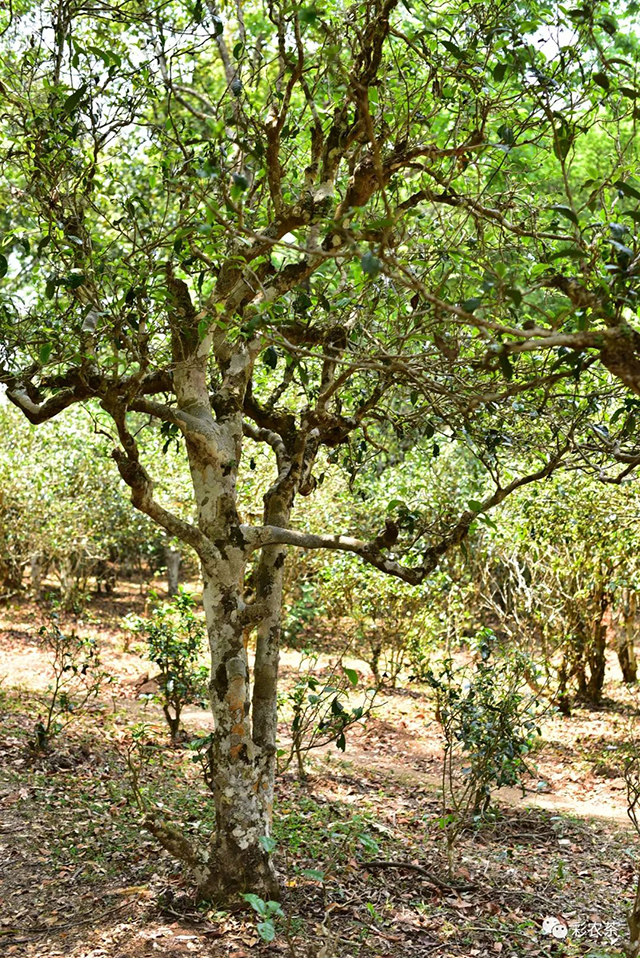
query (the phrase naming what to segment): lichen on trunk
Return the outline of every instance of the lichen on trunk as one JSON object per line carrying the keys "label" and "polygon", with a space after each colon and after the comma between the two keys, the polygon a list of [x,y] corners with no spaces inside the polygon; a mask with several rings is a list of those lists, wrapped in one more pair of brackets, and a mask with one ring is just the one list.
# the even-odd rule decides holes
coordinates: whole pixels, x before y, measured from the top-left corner
{"label": "lichen on trunk", "polygon": [[[211,742],[212,780],[216,825],[209,852],[209,876],[199,889],[206,898],[219,900],[234,894],[250,891],[273,898],[278,895],[278,884],[265,839],[270,836],[273,799],[275,746],[262,735],[253,733],[250,693],[251,689],[246,634],[242,613],[243,599],[237,562],[219,562],[216,566],[204,569],[205,580],[203,598],[207,621],[211,660],[210,697],[215,726]],[[266,704],[273,717],[276,713],[276,686],[273,682],[273,699]]]}

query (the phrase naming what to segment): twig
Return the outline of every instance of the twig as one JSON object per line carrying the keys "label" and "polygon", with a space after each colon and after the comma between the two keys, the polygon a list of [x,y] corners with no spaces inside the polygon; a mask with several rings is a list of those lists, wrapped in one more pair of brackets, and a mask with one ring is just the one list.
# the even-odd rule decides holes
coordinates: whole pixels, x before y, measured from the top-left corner
{"label": "twig", "polygon": [[458,892],[475,890],[478,886],[476,884],[450,883],[444,881],[424,867],[417,864],[406,862],[396,862],[380,860],[375,860],[359,863],[361,868],[390,868],[403,869],[416,872],[427,879],[430,883],[441,890],[454,891]]}

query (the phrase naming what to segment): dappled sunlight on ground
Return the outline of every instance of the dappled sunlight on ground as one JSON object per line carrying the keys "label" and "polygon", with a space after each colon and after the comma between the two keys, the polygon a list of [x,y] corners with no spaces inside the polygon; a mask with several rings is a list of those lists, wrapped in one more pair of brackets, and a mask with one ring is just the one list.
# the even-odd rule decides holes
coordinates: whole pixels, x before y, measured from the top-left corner
{"label": "dappled sunlight on ground", "polygon": [[[524,796],[516,789],[502,789],[488,821],[464,834],[458,853],[454,880],[448,884],[446,858],[438,822],[441,742],[430,696],[419,683],[381,692],[366,723],[348,730],[344,755],[332,742],[313,752],[307,783],[299,783],[291,769],[279,779],[276,823],[279,868],[287,875],[287,913],[296,917],[290,933],[303,957],[301,941],[312,942],[328,915],[345,952],[376,958],[551,955],[540,929],[545,915],[562,916],[572,930],[566,955],[586,955],[580,921],[596,919],[620,939],[625,902],[633,892],[635,840],[627,822],[621,746],[637,716],[637,694],[618,683],[612,660],[602,710],[576,708],[570,720],[557,715],[546,717]],[[143,830],[131,799],[125,756],[133,725],[144,722],[154,761],[142,776],[150,794],[196,835],[212,828],[211,802],[188,749],[170,749],[160,706],[140,697],[140,687],[155,674],[138,639],[123,634],[120,621],[128,612],[143,613],[146,598],[137,585],[123,584],[114,596],[96,596],[82,615],[62,621],[99,641],[103,663],[116,676],[92,710],[55,742],[48,756],[34,756],[28,748],[48,680],[47,663],[36,637],[43,611],[29,601],[14,601],[0,610],[0,672],[2,676],[0,873],[5,906],[0,921],[0,951],[30,958],[122,958],[194,955],[237,958],[288,953],[283,936],[270,946],[259,941],[252,915],[222,913],[198,906],[180,869]],[[185,727],[193,734],[211,730],[208,710],[189,705],[184,712]],[[285,648],[282,657],[283,691],[295,684],[301,652]],[[347,663],[359,673],[355,697],[372,681],[367,665],[355,658]],[[327,675],[337,658],[326,652],[317,658],[318,676]],[[279,729],[283,748],[290,742],[286,710]],[[327,899],[315,877],[319,869],[327,872]]]}

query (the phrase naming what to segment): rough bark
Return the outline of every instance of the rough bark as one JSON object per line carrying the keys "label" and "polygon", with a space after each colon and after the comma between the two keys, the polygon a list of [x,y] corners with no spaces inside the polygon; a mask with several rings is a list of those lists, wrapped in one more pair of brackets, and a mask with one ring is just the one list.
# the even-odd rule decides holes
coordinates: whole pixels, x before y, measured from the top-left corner
{"label": "rough bark", "polygon": [[[254,667],[254,682],[252,704],[254,740],[265,756],[265,787],[272,805],[274,784],[277,726],[277,694],[280,638],[281,634],[283,588],[286,546],[276,545],[262,550],[255,576],[255,601],[261,613],[256,633],[256,653]],[[266,496],[264,512],[265,523],[273,522],[288,527],[293,490],[282,492],[277,484]]]}
{"label": "rough bark", "polygon": [[254,741],[251,724],[249,668],[242,618],[239,613],[241,604],[240,578],[237,562],[220,562],[217,566],[203,568],[205,580],[203,599],[207,617],[211,659],[210,699],[215,725],[212,742],[213,788],[216,816],[216,829],[209,853],[208,877],[200,886],[200,895],[211,900],[222,900],[249,890],[271,899],[278,897],[278,882],[268,854],[260,840],[270,835],[273,798],[273,765],[275,752]]}
{"label": "rough bark", "polygon": [[4,587],[12,591],[21,591],[23,581],[24,565],[20,562],[9,558],[5,560],[0,559],[0,579]]}

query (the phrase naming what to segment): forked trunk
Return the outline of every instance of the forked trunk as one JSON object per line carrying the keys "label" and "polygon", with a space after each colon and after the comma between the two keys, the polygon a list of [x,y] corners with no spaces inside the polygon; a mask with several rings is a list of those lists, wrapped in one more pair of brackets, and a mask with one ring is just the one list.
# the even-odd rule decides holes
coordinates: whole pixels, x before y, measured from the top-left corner
{"label": "forked trunk", "polygon": [[[251,724],[250,691],[248,656],[240,611],[242,607],[241,572],[231,560],[204,570],[205,581],[203,596],[211,654],[210,697],[215,726],[212,743],[212,790],[215,804],[216,828],[209,851],[207,874],[199,886],[199,894],[208,900],[226,902],[238,895],[250,891],[268,900],[279,897],[279,885],[268,850],[272,818],[275,750],[254,737]],[[275,715],[275,694],[271,706]]]}
{"label": "forked trunk", "polygon": [[[252,892],[267,900],[279,897],[279,886],[269,852],[274,788],[277,717],[277,675],[284,550],[280,545],[263,549],[254,572],[256,587],[251,607],[245,595],[245,575],[251,550],[243,534],[237,507],[237,467],[242,455],[244,399],[253,359],[244,347],[219,359],[225,383],[216,396],[214,420],[210,403],[206,350],[194,324],[188,332],[175,333],[173,340],[175,366],[174,381],[179,404],[195,427],[186,431],[186,444],[198,515],[198,526],[208,543],[200,550],[203,578],[203,599],[211,657],[210,700],[214,723],[210,752],[210,773],[208,777],[215,802],[216,827],[202,870],[198,868],[199,894],[204,898],[227,904],[243,892]],[[294,494],[295,480],[283,497],[275,488],[265,498],[265,507],[271,518],[286,518],[286,509]],[[258,629],[252,701],[247,645],[250,629]],[[184,306],[184,284],[171,280],[185,315],[189,314],[189,302]]]}

